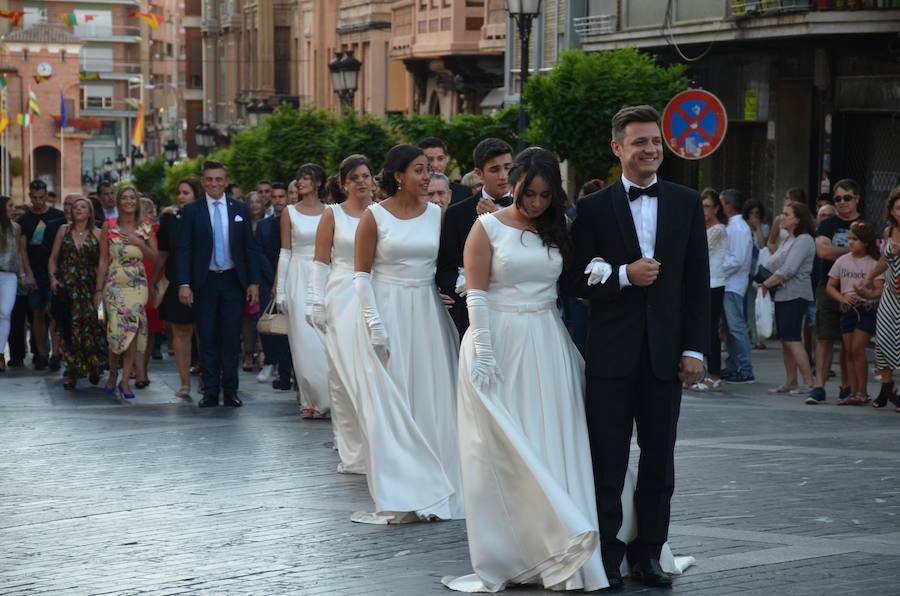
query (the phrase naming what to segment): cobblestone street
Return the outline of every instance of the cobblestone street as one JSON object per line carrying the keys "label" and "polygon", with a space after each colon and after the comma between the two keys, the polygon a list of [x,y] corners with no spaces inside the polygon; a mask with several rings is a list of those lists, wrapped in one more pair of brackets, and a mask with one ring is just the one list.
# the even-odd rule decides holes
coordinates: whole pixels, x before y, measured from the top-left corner
{"label": "cobblestone street", "polygon": [[[463,521],[383,527],[350,523],[350,513],[371,508],[364,477],[337,474],[329,422],[299,419],[292,392],[276,392],[242,372],[243,408],[202,409],[172,397],[178,384],[172,359],[151,362],[152,385],[125,405],[82,383],[76,392],[64,392],[60,376],[13,369],[0,379],[0,594],[254,594],[269,595],[446,594],[439,577],[469,572]],[[696,594],[823,595],[900,594],[900,415],[891,408],[835,407],[836,382],[830,383],[827,405],[805,406],[801,397],[770,397],[765,390],[783,381],[780,344],[769,341],[769,350],[753,352],[758,384],[728,387],[723,394],[684,394],[670,542],[675,553],[695,555],[698,563],[675,581],[674,593]],[[655,592],[629,582],[624,594]],[[543,590],[515,589],[514,595],[544,594]]]}

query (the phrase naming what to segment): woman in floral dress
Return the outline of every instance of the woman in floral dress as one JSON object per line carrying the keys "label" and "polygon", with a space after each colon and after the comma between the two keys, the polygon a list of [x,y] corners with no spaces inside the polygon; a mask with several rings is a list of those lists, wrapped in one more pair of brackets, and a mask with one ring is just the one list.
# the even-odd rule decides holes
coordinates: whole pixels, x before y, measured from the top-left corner
{"label": "woman in floral dress", "polygon": [[[158,255],[156,240],[149,223],[142,219],[139,198],[136,190],[132,187],[121,187],[117,194],[118,219],[108,219],[101,232],[100,245],[100,255],[94,299],[95,306],[104,305],[109,353],[110,373],[104,390],[108,393],[119,392],[121,398],[134,398],[130,389],[130,376],[135,363],[135,353],[145,351],[147,342],[147,319],[145,309],[148,297],[148,287],[143,258],[156,262]],[[116,385],[118,367],[122,368],[122,380]]]}
{"label": "woman in floral dress", "polygon": [[94,224],[94,215],[92,203],[84,198],[77,198],[72,205],[72,223],[61,226],[55,238],[48,268],[52,292],[58,297],[61,291],[66,294],[65,302],[68,306],[66,332],[60,332],[62,358],[67,364],[64,383],[64,389],[73,390],[78,378],[88,377],[92,384],[98,384],[101,371],[105,368],[107,351],[106,335],[97,318],[97,312],[92,305],[92,296],[99,259],[100,231]]}

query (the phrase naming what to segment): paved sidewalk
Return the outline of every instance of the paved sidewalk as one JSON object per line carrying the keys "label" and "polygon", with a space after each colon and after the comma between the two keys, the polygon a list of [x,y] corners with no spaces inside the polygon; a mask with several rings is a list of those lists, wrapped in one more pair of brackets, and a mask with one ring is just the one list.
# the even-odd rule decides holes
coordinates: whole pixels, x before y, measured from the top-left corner
{"label": "paved sidewalk", "polygon": [[[440,576],[469,572],[463,521],[384,527],[352,524],[350,513],[371,508],[363,476],[337,475],[329,422],[298,419],[292,393],[275,392],[242,372],[243,408],[201,410],[172,396],[178,385],[172,360],[151,362],[153,384],[125,405],[90,387],[64,392],[60,376],[18,370],[0,375],[0,594],[184,594],[337,595],[396,594],[410,596],[449,594],[439,583]],[[768,350],[753,352],[758,384],[730,387],[722,394],[684,394],[670,544],[676,553],[696,556],[697,564],[676,581],[673,592],[689,594],[807,595],[846,594],[900,594],[900,414],[868,407],[835,407],[836,384],[831,384],[827,405],[806,406],[799,397],[771,397],[764,392],[783,380],[780,345],[770,341]],[[660,593],[629,583],[622,594]],[[515,589],[513,595],[550,594],[538,589]]]}

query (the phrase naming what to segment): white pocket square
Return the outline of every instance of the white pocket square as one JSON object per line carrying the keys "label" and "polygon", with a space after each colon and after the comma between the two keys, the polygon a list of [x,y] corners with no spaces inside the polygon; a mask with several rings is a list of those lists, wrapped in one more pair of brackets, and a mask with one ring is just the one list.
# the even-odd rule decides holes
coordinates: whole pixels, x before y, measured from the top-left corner
{"label": "white pocket square", "polygon": [[238,215],[235,215],[234,220],[236,222],[242,222],[243,220],[242,216]]}

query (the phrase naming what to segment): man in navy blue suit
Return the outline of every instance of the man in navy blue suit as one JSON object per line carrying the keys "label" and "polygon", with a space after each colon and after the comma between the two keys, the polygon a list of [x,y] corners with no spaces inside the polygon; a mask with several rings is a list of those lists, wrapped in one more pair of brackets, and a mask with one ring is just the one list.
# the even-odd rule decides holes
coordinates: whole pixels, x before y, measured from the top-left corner
{"label": "man in navy blue suit", "polygon": [[188,306],[193,306],[199,333],[204,386],[204,396],[198,404],[201,408],[217,406],[220,389],[224,394],[224,405],[238,408],[243,404],[237,395],[240,352],[240,333],[245,299],[252,305],[259,301],[259,264],[261,257],[258,246],[253,236],[248,208],[243,202],[227,198],[224,193],[228,180],[225,165],[215,161],[205,161],[202,168],[201,182],[205,192],[204,197],[185,206],[178,231],[178,269],[179,301]]}

